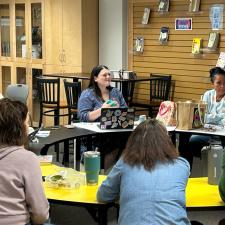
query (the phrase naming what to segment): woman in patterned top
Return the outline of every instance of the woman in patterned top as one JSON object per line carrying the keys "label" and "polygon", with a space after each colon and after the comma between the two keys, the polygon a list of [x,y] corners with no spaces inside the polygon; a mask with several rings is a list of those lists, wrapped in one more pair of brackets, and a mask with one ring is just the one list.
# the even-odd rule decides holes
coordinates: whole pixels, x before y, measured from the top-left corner
{"label": "woman in patterned top", "polygon": [[[78,114],[80,121],[87,122],[99,121],[101,114],[101,108],[120,107],[127,107],[127,105],[123,97],[121,92],[116,88],[110,86],[111,80],[111,75],[109,70],[106,66],[102,65],[100,65],[93,68],[88,89],[84,90],[81,95],[78,102]],[[113,106],[107,103],[107,100],[113,100],[115,104]]]}

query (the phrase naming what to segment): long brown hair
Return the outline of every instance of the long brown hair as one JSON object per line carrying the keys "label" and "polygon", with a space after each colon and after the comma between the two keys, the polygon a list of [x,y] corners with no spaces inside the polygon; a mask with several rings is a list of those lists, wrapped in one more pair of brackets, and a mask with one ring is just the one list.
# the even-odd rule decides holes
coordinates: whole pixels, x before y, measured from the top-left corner
{"label": "long brown hair", "polygon": [[128,140],[125,150],[123,152],[122,157],[125,163],[129,164],[131,166],[143,166],[147,170],[153,169],[156,163],[159,162],[163,163],[167,162],[171,162],[178,157],[178,153],[173,144],[168,134],[166,129],[160,122],[155,119],[149,119],[140,124],[132,133]]}
{"label": "long brown hair", "polygon": [[27,132],[26,128],[25,121],[27,117],[28,110],[26,105],[18,101],[13,101],[7,98],[4,98],[0,100],[0,145],[14,146],[13,145],[21,146],[25,144],[27,140]]}
{"label": "long brown hair", "polygon": [[[108,70],[108,67],[104,65],[99,65],[97,66],[92,69],[89,85],[88,87],[93,89],[97,97],[100,97],[102,100],[102,94],[100,88],[98,86],[97,82],[95,82],[95,77],[99,77],[98,76],[101,71],[101,70],[106,69]],[[106,87],[110,90],[113,88],[110,86],[108,87]]]}

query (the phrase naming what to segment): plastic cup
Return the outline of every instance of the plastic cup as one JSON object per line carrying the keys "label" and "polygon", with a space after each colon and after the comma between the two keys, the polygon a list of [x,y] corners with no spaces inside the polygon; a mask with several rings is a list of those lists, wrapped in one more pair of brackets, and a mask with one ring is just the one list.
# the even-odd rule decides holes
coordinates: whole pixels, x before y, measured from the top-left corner
{"label": "plastic cup", "polygon": [[88,152],[84,152],[84,165],[86,176],[86,181],[87,185],[96,185],[98,184],[98,180],[100,169],[100,152],[94,151],[86,151]]}

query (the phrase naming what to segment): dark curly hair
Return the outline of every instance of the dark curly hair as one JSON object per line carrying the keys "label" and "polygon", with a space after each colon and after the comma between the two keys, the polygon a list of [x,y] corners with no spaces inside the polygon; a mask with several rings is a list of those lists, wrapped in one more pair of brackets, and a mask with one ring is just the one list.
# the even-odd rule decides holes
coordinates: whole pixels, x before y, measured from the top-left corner
{"label": "dark curly hair", "polygon": [[4,98],[0,100],[0,145],[14,146],[12,145],[21,146],[27,143],[27,132],[25,122],[28,113],[28,109],[26,105],[18,101],[13,101],[7,98]]}
{"label": "dark curly hair", "polygon": [[215,68],[210,69],[209,74],[210,72],[210,79],[212,83],[214,82],[216,74],[217,75],[221,75],[225,76],[225,72],[222,68],[218,67],[213,67]]}

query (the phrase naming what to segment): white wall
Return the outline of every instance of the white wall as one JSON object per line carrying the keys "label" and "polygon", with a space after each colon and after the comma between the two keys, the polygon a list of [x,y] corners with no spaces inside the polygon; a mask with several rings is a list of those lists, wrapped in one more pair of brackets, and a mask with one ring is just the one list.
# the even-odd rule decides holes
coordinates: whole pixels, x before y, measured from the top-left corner
{"label": "white wall", "polygon": [[99,64],[107,65],[109,69],[114,70],[127,69],[127,45],[128,41],[127,32],[127,0],[99,0]]}

